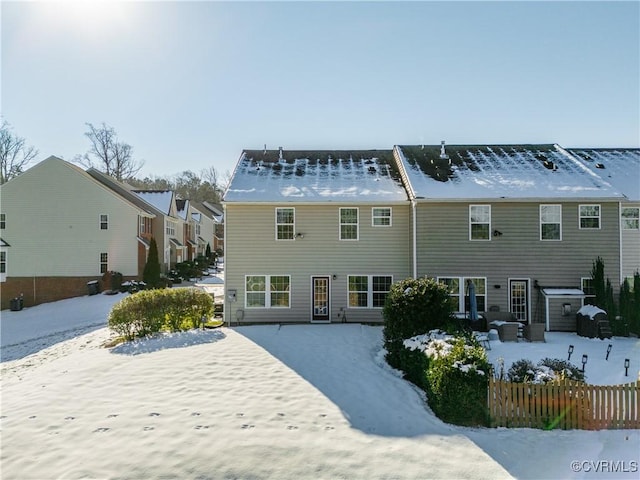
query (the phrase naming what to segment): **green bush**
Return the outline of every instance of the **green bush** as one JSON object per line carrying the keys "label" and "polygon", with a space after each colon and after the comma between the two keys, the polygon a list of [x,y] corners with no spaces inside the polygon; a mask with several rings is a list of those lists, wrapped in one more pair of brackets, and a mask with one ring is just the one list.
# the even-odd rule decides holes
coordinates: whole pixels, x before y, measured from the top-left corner
{"label": "green bush", "polygon": [[458,337],[450,343],[451,347],[442,349],[440,353],[430,356],[426,377],[428,402],[434,412],[440,419],[453,424],[471,426],[489,426],[489,416],[487,402],[490,367],[485,350],[474,341],[471,346],[464,338]]}
{"label": "green bush", "polygon": [[213,301],[210,295],[201,290],[191,288],[148,290],[138,292],[125,298],[113,306],[108,317],[108,326],[127,341],[161,331],[178,331],[196,328],[201,324],[202,317],[209,318],[213,315]]}
{"label": "green bush", "polygon": [[547,383],[563,379],[567,379],[579,381],[584,381],[584,373],[576,366],[565,360],[559,359],[544,358],[535,365],[529,360],[523,359],[514,362],[508,371],[507,376],[508,381],[516,383]]}
{"label": "green bush", "polygon": [[417,335],[424,334],[432,330],[444,327],[451,319],[453,311],[453,306],[446,286],[428,278],[402,280],[393,284],[387,296],[383,310],[384,326],[383,335],[385,348],[387,352],[386,359],[391,366],[401,369],[402,361],[400,357],[403,348],[403,340]]}
{"label": "green bush", "polygon": [[143,282],[150,288],[159,288],[161,284],[160,277],[161,271],[158,254],[157,244],[155,238],[151,237],[149,251],[146,263],[143,272]]}

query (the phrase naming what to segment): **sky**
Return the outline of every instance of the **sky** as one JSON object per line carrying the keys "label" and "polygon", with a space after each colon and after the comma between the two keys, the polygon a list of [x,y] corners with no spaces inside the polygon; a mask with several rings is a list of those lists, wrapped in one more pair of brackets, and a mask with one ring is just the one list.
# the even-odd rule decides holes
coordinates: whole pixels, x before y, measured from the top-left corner
{"label": "sky", "polygon": [[277,2],[114,2],[15,2],[1,1],[1,114],[16,134],[40,151],[36,161],[55,155],[69,161],[89,150],[86,123],[111,125],[120,140],[132,145],[134,158],[146,162],[139,176],[171,176],[187,169],[196,172],[213,167],[220,173],[232,172],[243,149],[387,149],[397,144],[476,144],[557,143],[565,147],[640,147],[640,2],[315,2],[299,1]]}

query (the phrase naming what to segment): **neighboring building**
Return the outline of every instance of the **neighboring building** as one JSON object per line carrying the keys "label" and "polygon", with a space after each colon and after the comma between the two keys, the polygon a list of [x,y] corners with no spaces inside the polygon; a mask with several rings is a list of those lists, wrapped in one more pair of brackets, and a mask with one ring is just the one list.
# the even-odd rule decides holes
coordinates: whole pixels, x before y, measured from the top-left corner
{"label": "neighboring building", "polygon": [[214,232],[212,249],[217,252],[224,254],[224,240],[225,236],[224,229],[224,210],[223,206],[205,201],[202,205],[210,212],[210,216],[214,222]]}
{"label": "neighboring building", "polygon": [[556,145],[448,146],[437,146],[396,146],[394,151],[415,209],[415,229],[416,260],[413,276],[429,276],[447,284],[462,313],[468,309],[467,282],[474,282],[479,312],[497,308],[513,313],[524,323],[545,323],[549,330],[575,330],[575,314],[584,300],[584,280],[590,277],[593,263],[599,255],[604,261],[606,275],[611,278],[617,291],[620,274],[620,239],[619,204],[624,197],[599,176],[587,169],[567,151]]}
{"label": "neighboring building", "polygon": [[410,204],[390,150],[346,151],[285,151],[281,150],[244,150],[224,196],[225,252],[225,320],[232,323],[286,322],[381,322],[384,300],[392,282],[411,276]]}
{"label": "neighboring building", "polygon": [[197,255],[205,256],[207,245],[208,245],[212,252],[215,251],[215,229],[217,224],[216,215],[207,207],[203,204],[195,202],[191,202],[192,213],[192,217],[194,221],[195,231],[195,240],[197,244]]}
{"label": "neighboring building", "polygon": [[56,157],[51,156],[0,187],[0,267],[1,309],[8,308],[11,299],[22,294],[27,306],[88,294],[88,281],[100,281],[107,271],[118,271],[128,278],[138,278],[140,261],[138,246],[142,240],[138,225],[148,223],[154,218],[153,211],[131,202],[107,188],[81,169]]}
{"label": "neighboring building", "polygon": [[180,263],[186,260],[187,250],[186,246],[183,242],[185,223],[184,219],[179,215],[174,192],[169,190],[132,190],[133,193],[162,213],[164,222],[164,240],[161,244],[156,237],[158,248],[163,248],[160,257],[164,272],[167,272],[173,268],[176,263]]}
{"label": "neighboring building", "polygon": [[624,195],[619,205],[620,217],[621,274],[620,283],[625,279],[631,279],[630,283],[632,287],[634,273],[640,272],[640,149],[570,149],[571,153],[595,174],[601,177]]}

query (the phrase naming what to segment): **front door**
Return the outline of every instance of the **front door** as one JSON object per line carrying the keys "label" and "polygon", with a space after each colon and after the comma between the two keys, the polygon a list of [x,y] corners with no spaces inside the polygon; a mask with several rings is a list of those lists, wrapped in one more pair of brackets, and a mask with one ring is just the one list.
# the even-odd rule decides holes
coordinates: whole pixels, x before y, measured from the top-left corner
{"label": "front door", "polygon": [[528,323],[529,319],[529,280],[510,280],[510,310],[517,318],[519,322]]}
{"label": "front door", "polygon": [[321,277],[312,277],[312,322],[330,322],[329,309],[329,276],[323,276]]}

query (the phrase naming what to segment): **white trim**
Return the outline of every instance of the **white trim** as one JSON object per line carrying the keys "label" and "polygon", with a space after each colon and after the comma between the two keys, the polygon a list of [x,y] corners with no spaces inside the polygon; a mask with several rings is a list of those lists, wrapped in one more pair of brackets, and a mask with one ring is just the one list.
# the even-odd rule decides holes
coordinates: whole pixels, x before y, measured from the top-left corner
{"label": "white trim", "polygon": [[[291,310],[293,287],[292,289],[291,274],[245,274],[244,279],[244,308],[250,310],[266,309],[273,310]],[[289,298],[288,306],[284,307],[280,306],[271,306],[271,299],[270,295],[272,292],[270,288],[270,277],[288,277],[289,281],[289,288],[288,292]],[[247,296],[249,292],[247,289],[247,277],[265,277],[265,306],[247,306]],[[251,292],[255,294],[260,292]]]}
{"label": "white trim", "polygon": [[[285,241],[286,242],[290,241],[294,241],[296,237],[296,233],[295,222],[296,216],[295,207],[275,207],[274,213],[275,217],[275,228],[274,235],[277,242]],[[278,223],[278,210],[293,210],[293,226],[291,238],[278,238],[278,225],[292,225],[289,223]]]}
{"label": "white trim", "polygon": [[[351,273],[346,275],[347,280],[346,285],[346,291],[347,297],[346,306],[348,309],[361,310],[379,310],[384,307],[379,307],[373,306],[373,297],[374,293],[373,286],[373,277],[387,277],[391,278],[390,289],[394,282],[394,278],[392,274],[359,274]],[[349,296],[351,292],[349,289],[349,277],[367,277],[367,306],[352,306],[349,302]],[[357,292],[365,293],[359,290]],[[385,292],[388,294],[389,291]]]}
{"label": "white trim", "polygon": [[[331,323],[331,314],[332,310],[331,308],[332,296],[331,292],[332,286],[332,274],[315,274],[310,276],[310,318],[310,323],[317,324],[326,324]],[[327,320],[314,320],[314,286],[313,284],[314,278],[327,278],[328,282],[328,316]]]}
{"label": "white trim", "polygon": [[527,297],[527,323],[530,324],[532,323],[532,310],[531,282],[531,278],[515,277],[508,277],[508,307],[511,314],[512,298],[511,281],[523,281],[527,282],[527,289],[526,293]]}
{"label": "white trim", "polygon": [[[359,226],[360,220],[359,207],[339,207],[338,224],[338,237],[339,241],[345,241],[349,242],[354,241],[359,241]],[[345,223],[344,225],[356,225],[356,238],[354,239],[348,238],[350,239],[342,239],[342,232],[341,227],[343,226],[341,213],[343,209],[356,210],[357,216],[357,220],[355,224],[349,223]]]}
{"label": "white trim", "polygon": [[[600,204],[578,204],[578,226],[579,230],[600,230],[602,225],[602,209]],[[582,207],[597,207],[598,214],[596,218],[596,216],[583,216],[581,211]],[[584,219],[589,219],[598,218],[598,227],[582,227],[581,220]]]}
{"label": "white trim", "polygon": [[[539,240],[542,241],[547,242],[562,241],[563,234],[562,217],[563,213],[562,210],[562,204],[552,204],[540,203],[539,206]],[[542,207],[559,207],[559,211],[560,217],[559,224],[560,230],[558,239],[542,239],[542,224],[543,226],[542,217]],[[545,222],[545,224],[556,224],[556,222]]]}
{"label": "white trim", "polygon": [[[371,226],[374,228],[387,228],[392,227],[393,221],[393,216],[392,207],[384,207],[379,206],[375,207],[371,207]],[[377,218],[386,218],[388,217],[377,215],[377,217],[374,213],[375,209],[382,210],[389,210],[389,225],[376,225],[373,221]]]}
{"label": "white trim", "polygon": [[[492,210],[490,204],[470,204],[468,208],[468,217],[469,241],[491,241],[492,233]],[[472,213],[471,212],[473,207],[488,207],[488,213],[489,217],[488,226],[487,238],[472,238],[472,225],[486,225],[488,222],[473,222],[472,224],[471,217]]]}

